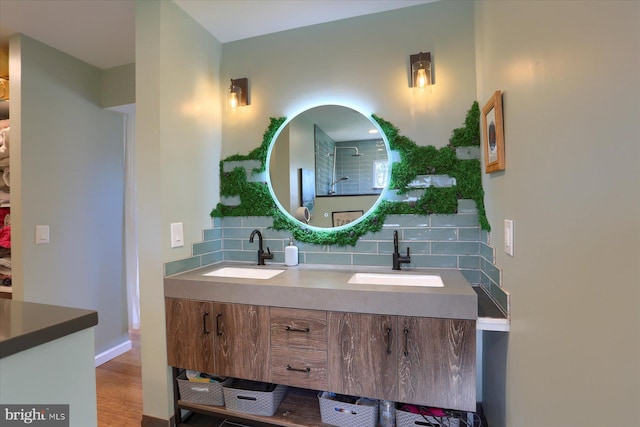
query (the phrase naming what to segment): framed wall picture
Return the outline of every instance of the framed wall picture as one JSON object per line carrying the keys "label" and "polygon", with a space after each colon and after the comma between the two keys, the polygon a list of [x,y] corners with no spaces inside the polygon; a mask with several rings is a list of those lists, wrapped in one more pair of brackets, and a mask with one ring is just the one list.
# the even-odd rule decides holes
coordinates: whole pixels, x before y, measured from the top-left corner
{"label": "framed wall picture", "polygon": [[333,227],[336,227],[348,224],[359,218],[363,215],[364,211],[362,210],[355,210],[353,211],[336,211],[332,212],[332,221]]}
{"label": "framed wall picture", "polygon": [[503,124],[502,97],[501,91],[496,91],[482,109],[482,124],[483,140],[485,159],[485,172],[488,173],[505,170],[505,154]]}

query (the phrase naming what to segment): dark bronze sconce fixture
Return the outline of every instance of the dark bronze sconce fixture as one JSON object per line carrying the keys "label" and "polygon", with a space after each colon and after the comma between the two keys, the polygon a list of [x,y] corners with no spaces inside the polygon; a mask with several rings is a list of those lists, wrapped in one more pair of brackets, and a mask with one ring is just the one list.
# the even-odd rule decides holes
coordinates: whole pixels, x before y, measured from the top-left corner
{"label": "dark bronze sconce fixture", "polygon": [[237,107],[249,105],[248,98],[248,78],[241,78],[239,79],[231,79],[228,97],[228,108],[231,110],[235,110]]}

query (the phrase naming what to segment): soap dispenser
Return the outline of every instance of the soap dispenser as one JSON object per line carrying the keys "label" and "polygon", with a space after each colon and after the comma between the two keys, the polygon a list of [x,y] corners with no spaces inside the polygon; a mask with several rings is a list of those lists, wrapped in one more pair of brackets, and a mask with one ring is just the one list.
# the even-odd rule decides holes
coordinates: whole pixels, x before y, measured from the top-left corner
{"label": "soap dispenser", "polygon": [[288,266],[294,266],[298,265],[298,249],[294,244],[293,238],[291,236],[289,243],[289,244],[285,249],[285,265]]}

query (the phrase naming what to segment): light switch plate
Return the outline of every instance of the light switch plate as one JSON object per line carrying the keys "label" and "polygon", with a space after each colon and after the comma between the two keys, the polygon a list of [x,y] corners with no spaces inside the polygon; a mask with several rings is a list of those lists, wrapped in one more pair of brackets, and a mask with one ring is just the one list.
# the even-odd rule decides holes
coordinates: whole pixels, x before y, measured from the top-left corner
{"label": "light switch plate", "polygon": [[507,254],[514,257],[514,225],[513,220],[508,220],[504,219],[504,249]]}
{"label": "light switch plate", "polygon": [[38,244],[46,244],[50,243],[50,235],[49,226],[47,225],[37,225],[35,228],[35,243]]}
{"label": "light switch plate", "polygon": [[183,223],[171,223],[171,248],[184,247],[183,230]]}

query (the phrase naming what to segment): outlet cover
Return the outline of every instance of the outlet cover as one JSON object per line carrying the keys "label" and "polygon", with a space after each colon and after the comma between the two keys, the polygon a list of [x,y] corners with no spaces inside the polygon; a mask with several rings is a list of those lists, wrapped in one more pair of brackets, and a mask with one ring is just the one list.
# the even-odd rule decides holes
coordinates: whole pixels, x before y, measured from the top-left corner
{"label": "outlet cover", "polygon": [[171,248],[184,247],[183,228],[183,223],[171,223]]}

